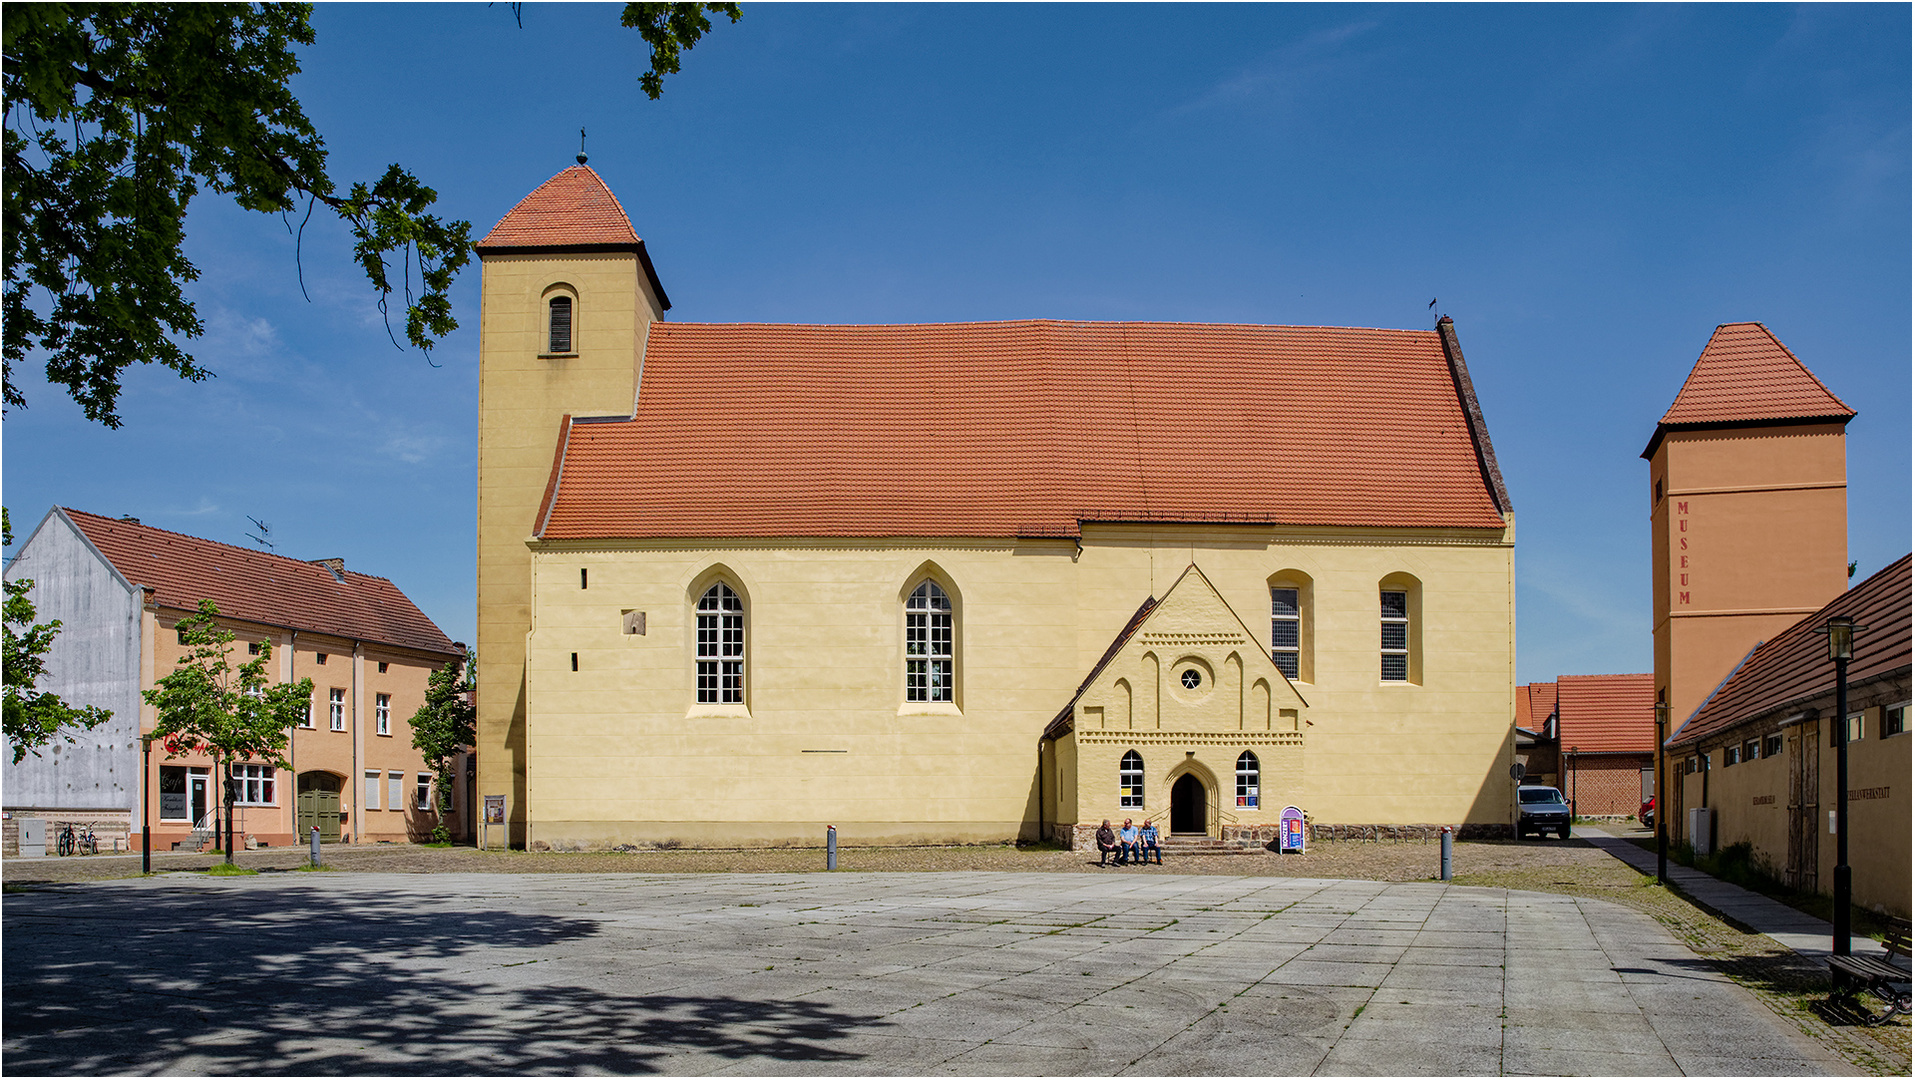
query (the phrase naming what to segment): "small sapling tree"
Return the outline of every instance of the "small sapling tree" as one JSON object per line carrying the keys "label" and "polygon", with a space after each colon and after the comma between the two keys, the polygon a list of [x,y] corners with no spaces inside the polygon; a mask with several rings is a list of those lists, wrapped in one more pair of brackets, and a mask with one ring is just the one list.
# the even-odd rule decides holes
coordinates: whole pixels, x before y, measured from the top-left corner
{"label": "small sapling tree", "polygon": [[218,608],[209,600],[200,601],[197,611],[177,623],[180,640],[188,649],[171,672],[142,695],[157,711],[157,724],[148,739],[159,744],[169,758],[197,751],[213,758],[224,777],[222,797],[225,814],[224,860],[232,864],[234,843],[233,810],[237,792],[233,780],[233,765],[241,761],[259,761],[277,768],[289,768],[284,756],[290,727],[301,722],[309,707],[313,684],[309,678],[293,684],[270,684],[266,672],[271,655],[271,642],[259,642],[259,652],[237,668],[231,664],[235,635],[218,624]]}
{"label": "small sapling tree", "polygon": [[436,777],[434,842],[444,843],[451,839],[445,816],[452,808],[452,769],[456,755],[476,741],[475,711],[470,694],[475,688],[476,656],[469,651],[461,660],[449,662],[431,674],[424,703],[411,719],[412,742]]}

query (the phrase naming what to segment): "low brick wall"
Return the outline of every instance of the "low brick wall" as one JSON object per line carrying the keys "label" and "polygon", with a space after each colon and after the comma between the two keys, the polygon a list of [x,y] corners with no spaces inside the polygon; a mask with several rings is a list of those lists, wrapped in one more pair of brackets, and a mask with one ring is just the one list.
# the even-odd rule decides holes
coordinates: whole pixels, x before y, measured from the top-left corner
{"label": "low brick wall", "polygon": [[56,851],[58,828],[70,823],[77,827],[91,824],[102,852],[114,852],[116,840],[121,851],[129,850],[128,844],[133,835],[130,814],[127,810],[14,807],[6,810],[4,820],[0,820],[0,857],[19,857],[19,821],[24,818],[37,818],[46,821],[46,852],[51,857]]}

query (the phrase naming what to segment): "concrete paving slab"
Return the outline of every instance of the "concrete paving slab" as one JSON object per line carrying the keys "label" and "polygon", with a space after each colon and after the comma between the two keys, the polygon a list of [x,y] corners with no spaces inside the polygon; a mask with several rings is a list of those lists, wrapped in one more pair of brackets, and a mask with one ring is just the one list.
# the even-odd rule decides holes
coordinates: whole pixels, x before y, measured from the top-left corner
{"label": "concrete paving slab", "polygon": [[[1428,883],[1346,883],[1222,877],[881,874],[492,876],[343,874],[223,879],[164,878],[12,893],[0,913],[6,1017],[0,1069],[20,1073],[635,1074],[1427,1074],[1715,1071],[1829,1073],[1836,1063],[1641,915],[1608,905]],[[1583,1042],[1562,1035],[1564,1003],[1586,1005]],[[1596,946],[1546,949],[1536,912],[1560,922],[1558,939]],[[1508,973],[1490,957],[1521,957]]]}

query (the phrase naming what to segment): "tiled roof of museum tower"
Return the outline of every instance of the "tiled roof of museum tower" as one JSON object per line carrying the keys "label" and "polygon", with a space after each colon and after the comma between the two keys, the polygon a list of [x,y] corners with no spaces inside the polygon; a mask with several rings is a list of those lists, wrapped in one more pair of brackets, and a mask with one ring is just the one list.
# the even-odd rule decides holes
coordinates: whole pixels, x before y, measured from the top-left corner
{"label": "tiled roof of museum tower", "polygon": [[1501,528],[1507,498],[1460,357],[1446,354],[1444,331],[1253,325],[1029,320],[925,325],[654,324],[650,329],[634,417],[570,421],[562,435],[551,491],[534,529],[545,539],[674,536],[1074,536],[1082,521]]}
{"label": "tiled roof of museum tower", "polygon": [[192,612],[203,598],[212,600],[225,617],[361,641],[406,647],[450,656],[458,653],[453,642],[388,579],[346,570],[338,576],[322,562],[309,562],[198,538],[125,520],[60,508],[94,546],[131,584],[154,589],[154,603],[167,608]]}
{"label": "tiled roof of museum tower", "polygon": [[1653,440],[1643,456],[1649,458],[1663,434],[1673,429],[1738,425],[1765,422],[1845,421],[1856,413],[1838,398],[1761,322],[1742,322],[1718,326],[1670,407],[1660,420]]}

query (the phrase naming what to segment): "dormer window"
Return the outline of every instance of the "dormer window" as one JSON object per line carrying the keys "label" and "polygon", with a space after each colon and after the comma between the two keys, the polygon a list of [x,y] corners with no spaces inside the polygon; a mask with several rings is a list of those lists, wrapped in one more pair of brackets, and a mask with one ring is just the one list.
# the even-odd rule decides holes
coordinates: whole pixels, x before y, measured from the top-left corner
{"label": "dormer window", "polygon": [[573,352],[573,299],[568,296],[554,296],[549,302],[548,345],[547,352],[553,354],[567,354]]}

